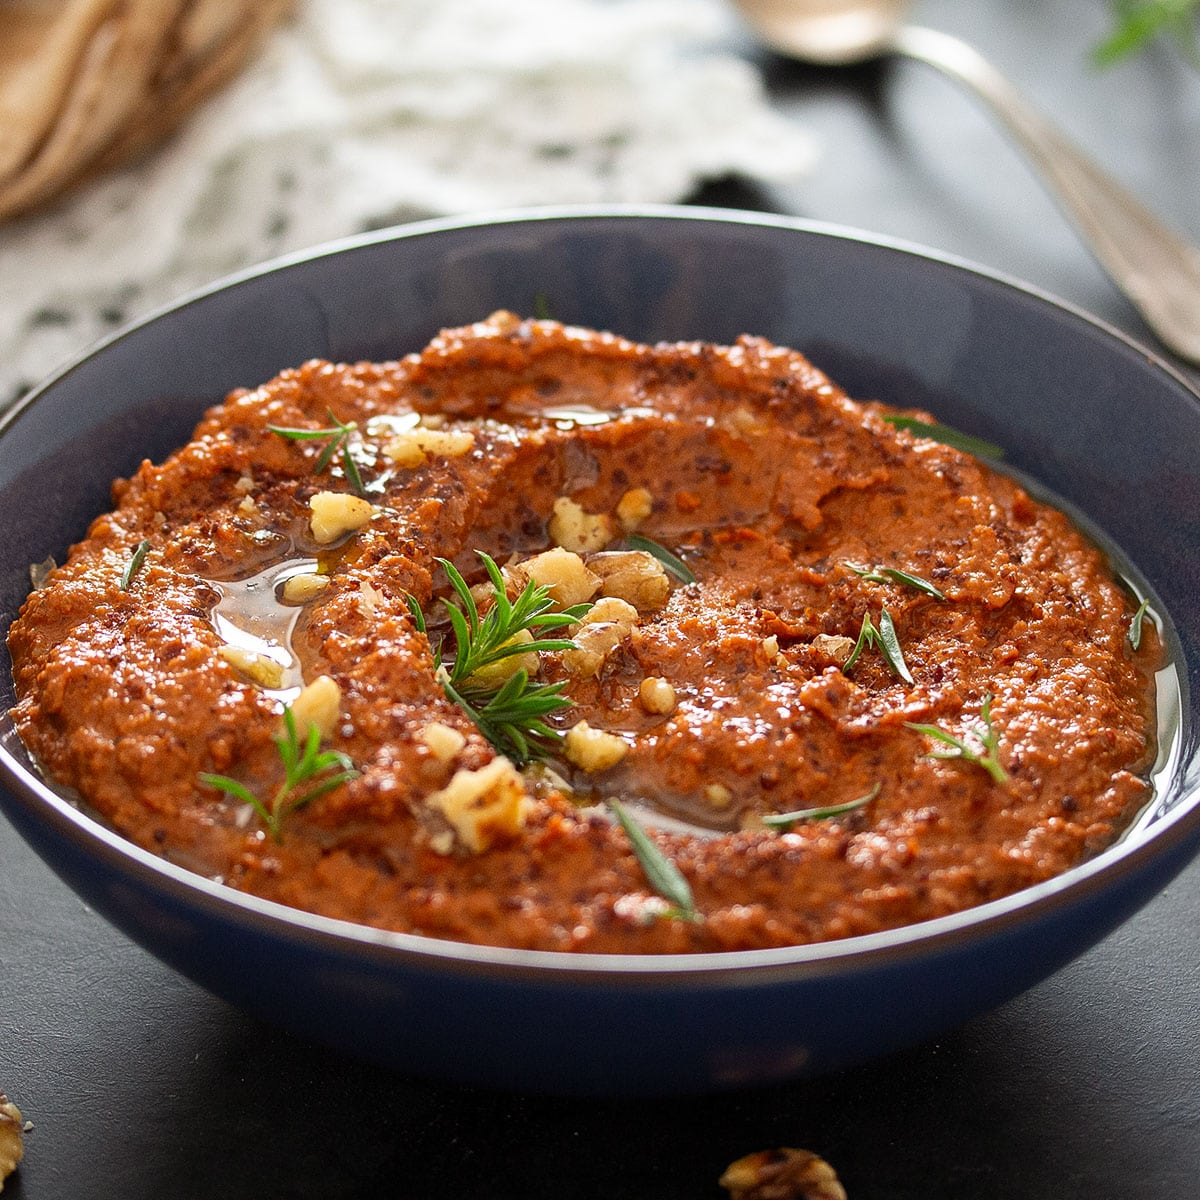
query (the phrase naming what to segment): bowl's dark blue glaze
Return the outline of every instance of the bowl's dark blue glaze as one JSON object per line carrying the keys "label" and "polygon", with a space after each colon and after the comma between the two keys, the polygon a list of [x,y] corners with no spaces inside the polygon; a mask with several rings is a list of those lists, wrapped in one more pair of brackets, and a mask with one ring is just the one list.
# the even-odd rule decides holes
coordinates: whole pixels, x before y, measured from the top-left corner
{"label": "bowl's dark blue glaze", "polygon": [[[1006,446],[1010,461],[1084,511],[1152,586],[1156,608],[1174,617],[1183,696],[1179,754],[1150,821],[1089,864],[1009,899],[910,929],[812,947],[677,959],[577,956],[481,948],[376,932],[287,910],[212,884],[134,848],[51,792],[36,776],[6,717],[0,725],[0,802],[29,843],[89,902],[151,951],[216,993],[273,1022],[412,1073],[518,1088],[590,1093],[681,1092],[777,1080],[848,1064],[935,1034],[1031,986],[1095,942],[1161,889],[1200,844],[1200,778],[1195,701],[1200,689],[1200,401],[1183,381],[1146,351],[1081,314],[1010,282],[892,243],[784,219],[680,209],[523,213],[490,220],[416,225],[324,249],[237,278],[127,330],[62,372],[10,414],[0,430],[0,505],[7,531],[0,543],[0,632],[5,632],[28,589],[28,564],[63,554],[109,501],[109,482],[184,442],[201,411],[236,386],[252,386],[309,357],[386,359],[418,349],[440,328],[469,322],[501,307],[528,313],[544,301],[557,318],[647,339],[729,340],[750,331],[803,350],[856,396],[930,408],[944,421]],[[0,710],[13,701],[7,656],[0,659]]]}

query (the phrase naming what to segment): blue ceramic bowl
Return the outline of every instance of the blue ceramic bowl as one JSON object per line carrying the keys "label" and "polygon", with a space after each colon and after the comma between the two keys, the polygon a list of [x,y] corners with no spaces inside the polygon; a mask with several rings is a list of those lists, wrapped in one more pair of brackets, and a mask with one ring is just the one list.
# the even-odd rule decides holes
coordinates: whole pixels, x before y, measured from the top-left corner
{"label": "blue ceramic bowl", "polygon": [[[184,442],[201,411],[236,386],[252,386],[309,357],[388,359],[419,348],[442,327],[467,323],[501,307],[527,313],[545,296],[558,318],[646,339],[726,341],[749,331],[801,349],[856,396],[930,408],[944,421],[1006,446],[1011,463],[1086,514],[1150,586],[1157,611],[1174,617],[1180,696],[1177,739],[1153,809],[1125,839],[1085,865],[1007,899],[911,928],[811,947],[687,957],[609,957],[483,948],[379,932],[286,909],[215,885],[133,847],[44,785],[5,718],[0,729],[3,810],[32,846],[83,898],[151,952],[209,989],[266,1020],[413,1074],[520,1089],[609,1094],[687,1092],[774,1081],[847,1065],[939,1033],[1034,984],[1094,943],[1159,891],[1200,845],[1196,696],[1200,694],[1200,403],[1196,394],[1153,355],[1083,315],[1008,281],[887,241],[783,219],[686,209],[541,212],[411,226],[315,251],[238,277],[132,327],[68,367],[11,413],[0,428],[0,611],[4,633],[29,588],[28,565],[64,551],[109,502],[109,482]],[[8,658],[0,663],[0,710],[13,702]]]}

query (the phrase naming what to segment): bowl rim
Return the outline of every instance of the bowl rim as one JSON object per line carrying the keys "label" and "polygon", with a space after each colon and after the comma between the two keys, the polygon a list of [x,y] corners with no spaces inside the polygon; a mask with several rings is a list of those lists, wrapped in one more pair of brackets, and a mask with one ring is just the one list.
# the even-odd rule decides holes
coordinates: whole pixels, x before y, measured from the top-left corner
{"label": "bowl rim", "polygon": [[[459,974],[487,966],[490,977],[584,979],[593,984],[665,986],[727,983],[735,971],[743,983],[874,970],[932,953],[949,952],[1035,922],[1073,900],[1083,901],[1140,869],[1142,865],[1200,840],[1200,756],[1172,784],[1170,804],[1090,859],[1058,875],[998,899],[940,917],[874,933],[794,946],[691,954],[647,954],[553,951],[482,945],[382,929],[311,913],[233,889],[146,851],[57,793],[0,743],[0,782],[26,814],[113,870],[133,871],[140,884],[222,921],[396,964],[419,960]],[[154,308],[78,352],[0,414],[0,438],[64,378],[136,331],[219,293],[284,270],[375,245],[436,235],[533,223],[659,221],[746,226],[821,237],[899,253],[1011,289],[1112,338],[1170,380],[1200,410],[1200,389],[1158,352],[1078,306],[1036,286],[963,258],[902,239],[835,223],[733,209],[663,204],[593,204],[522,207],[419,220],[321,243],[234,272]]]}

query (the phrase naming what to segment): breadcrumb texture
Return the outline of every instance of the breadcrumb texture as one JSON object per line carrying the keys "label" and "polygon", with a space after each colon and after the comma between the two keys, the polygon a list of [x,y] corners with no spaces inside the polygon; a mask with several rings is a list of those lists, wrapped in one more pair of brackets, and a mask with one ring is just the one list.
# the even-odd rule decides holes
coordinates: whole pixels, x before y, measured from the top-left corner
{"label": "breadcrumb texture", "polygon": [[[732,344],[637,345],[616,335],[502,314],[440,335],[422,352],[388,364],[308,362],[211,409],[186,448],[114,485],[114,505],[25,604],[9,638],[19,699],[13,714],[23,740],[48,774],[138,845],[235,888],[335,918],[438,938],[551,950],[664,953],[748,949],[842,938],[922,921],[1003,896],[1061,872],[1107,846],[1149,796],[1142,774],[1154,753],[1152,677],[1161,650],[1150,624],[1136,654],[1125,637],[1133,605],[1101,554],[1059,513],[968,455],[889,425],[882,404],[854,402],[801,355],[749,335]],[[449,584],[435,559],[450,558],[473,585],[484,580],[478,550],[513,572],[569,534],[590,591],[620,550],[633,493],[639,530],[688,564],[693,584],[648,571],[630,620],[587,672],[571,673],[558,654],[540,654],[539,679],[562,682],[574,706],[552,719],[612,735],[626,750],[580,767],[565,758],[526,778],[485,837],[465,834],[436,803],[459,773],[483,771],[497,754],[443,689],[430,643],[407,606],[410,593],[437,626]],[[244,803],[199,781],[202,772],[231,775],[262,797],[280,785],[276,738],[282,703],[320,676],[338,685],[323,744],[349,756],[361,774],[288,815],[275,841]],[[608,795],[624,797],[692,886],[699,918],[644,917],[653,891],[626,838],[602,805]],[[282,438],[266,427],[323,429],[331,419],[354,427],[347,440],[371,501],[370,517],[325,541],[310,528],[314,497],[352,491],[339,454],[320,464],[321,441]],[[1007,784],[967,762],[935,759],[918,722],[966,736],[988,697]],[[220,615],[264,638],[285,667],[280,689],[248,677],[220,652],[231,635]],[[888,609],[914,682],[898,678],[871,648],[846,672],[845,645]],[[874,794],[874,800],[838,817],[769,829],[761,818]],[[901,569],[935,583],[946,599],[864,577],[845,564]],[[418,426],[463,437],[423,439],[421,461],[402,466],[385,448]],[[272,579],[314,573],[329,583],[291,603]],[[151,542],[144,566],[125,590],[119,575],[140,540]],[[669,684],[672,703],[643,702],[646,679]]]}

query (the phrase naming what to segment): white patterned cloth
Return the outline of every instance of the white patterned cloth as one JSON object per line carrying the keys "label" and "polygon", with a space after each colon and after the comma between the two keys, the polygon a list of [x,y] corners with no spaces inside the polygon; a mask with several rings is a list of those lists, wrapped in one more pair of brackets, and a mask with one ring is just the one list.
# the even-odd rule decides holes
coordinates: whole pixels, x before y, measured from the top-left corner
{"label": "white patterned cloth", "polygon": [[129,319],[235,270],[277,255],[369,229],[427,216],[540,204],[681,201],[702,181],[732,175],[771,181],[793,180],[809,169],[815,151],[806,133],[770,110],[756,72],[730,49],[731,15],[718,0],[301,0],[294,20],[277,31],[264,52],[236,81],[198,111],[177,135],[139,163],[87,185],[51,209],[0,226],[0,405]]}

